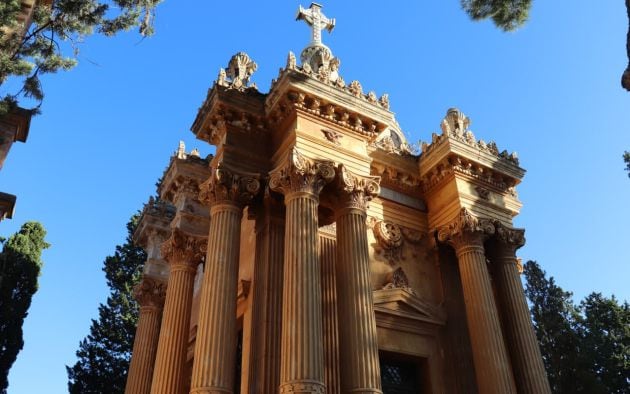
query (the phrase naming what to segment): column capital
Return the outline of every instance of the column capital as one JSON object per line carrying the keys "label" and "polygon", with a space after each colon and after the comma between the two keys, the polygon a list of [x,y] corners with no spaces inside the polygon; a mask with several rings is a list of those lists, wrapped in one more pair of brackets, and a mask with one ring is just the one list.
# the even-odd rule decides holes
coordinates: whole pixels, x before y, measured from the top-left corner
{"label": "column capital", "polygon": [[456,250],[464,246],[478,246],[483,247],[483,242],[485,238],[495,233],[495,224],[489,219],[479,218],[474,215],[466,208],[461,208],[458,216],[449,223],[437,229],[437,235],[438,241],[451,244]]}
{"label": "column capital", "polygon": [[353,173],[342,164],[338,164],[336,190],[338,197],[338,209],[356,209],[366,212],[368,204],[372,199],[380,193],[380,177],[376,176],[360,176]]}
{"label": "column capital", "polygon": [[253,199],[257,196],[261,188],[260,174],[242,172],[232,169],[220,163],[216,168],[212,169],[210,178],[200,185],[200,200],[211,206],[219,204],[230,204],[242,207],[251,203]]}
{"label": "column capital", "polygon": [[203,237],[199,237],[188,234],[177,228],[174,228],[169,238],[161,245],[161,255],[167,260],[171,266],[171,270],[175,269],[181,266],[194,272],[196,271],[198,265],[202,260],[206,252],[207,242],[207,238]]}
{"label": "column capital", "polygon": [[141,281],[134,287],[133,292],[134,297],[138,302],[141,307],[149,307],[162,308],[164,304],[166,292],[166,284],[161,281],[147,277],[143,277]]}
{"label": "column capital", "polygon": [[269,186],[271,190],[283,193],[286,196],[296,192],[306,193],[318,196],[325,185],[331,182],[335,177],[335,170],[333,162],[308,158],[303,155],[294,147],[293,147],[282,163],[270,172]]}
{"label": "column capital", "polygon": [[508,227],[500,222],[495,222],[495,238],[503,245],[501,246],[507,247],[514,251],[522,247],[525,243],[525,229],[513,228]]}

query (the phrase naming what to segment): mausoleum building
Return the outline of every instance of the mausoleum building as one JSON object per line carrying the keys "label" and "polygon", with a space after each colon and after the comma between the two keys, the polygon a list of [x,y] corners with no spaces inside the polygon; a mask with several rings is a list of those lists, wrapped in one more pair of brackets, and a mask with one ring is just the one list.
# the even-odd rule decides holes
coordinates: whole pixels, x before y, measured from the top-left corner
{"label": "mausoleum building", "polygon": [[297,59],[292,52],[267,93],[260,92],[251,80],[258,65],[245,53],[235,54],[213,84],[191,127],[195,137],[216,147],[215,154],[204,158],[180,144],[163,176],[156,199],[147,202],[134,238],[148,253],[142,280],[135,291],[141,309],[126,390],[129,394],[284,393],[508,393],[536,394],[550,391],[520,278],[521,266],[515,251],[525,243],[524,230],[512,226],[521,206],[516,189],[524,174],[516,155],[499,150],[495,143],[477,139],[469,129],[470,121],[459,109],[449,109],[441,122],[441,132],[416,149],[406,142],[385,94],[380,96],[357,81],[346,81],[340,74],[340,61],[321,40],[321,30],[334,28],[336,20],[325,17],[317,3],[297,13],[312,29],[311,41]]}

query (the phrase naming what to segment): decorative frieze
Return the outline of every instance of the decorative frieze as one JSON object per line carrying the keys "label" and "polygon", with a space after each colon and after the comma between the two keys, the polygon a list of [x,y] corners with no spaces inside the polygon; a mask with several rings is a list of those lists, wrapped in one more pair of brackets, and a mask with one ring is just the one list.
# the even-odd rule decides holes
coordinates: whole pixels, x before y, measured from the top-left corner
{"label": "decorative frieze", "polygon": [[274,170],[270,172],[269,186],[271,190],[277,191],[286,195],[293,192],[306,192],[318,195],[326,184],[330,183],[335,177],[335,172],[334,163],[330,161],[311,159],[304,156],[295,148],[292,148],[283,163]]}
{"label": "decorative frieze", "polygon": [[[478,164],[471,160],[468,160],[459,156],[451,156],[446,158],[436,165],[422,177],[422,189],[426,192],[431,190],[444,179],[453,174],[460,174],[471,178],[488,186],[502,194],[506,194],[517,199],[517,193],[515,188],[516,182],[514,179],[503,176],[500,172],[494,170]],[[480,192],[480,197],[485,200],[484,195],[489,197],[489,193]]]}

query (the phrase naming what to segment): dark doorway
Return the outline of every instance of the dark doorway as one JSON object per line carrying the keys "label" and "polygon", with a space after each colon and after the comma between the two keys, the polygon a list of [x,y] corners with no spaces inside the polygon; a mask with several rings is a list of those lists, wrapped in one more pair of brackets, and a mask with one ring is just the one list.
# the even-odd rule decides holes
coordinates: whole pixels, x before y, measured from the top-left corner
{"label": "dark doorway", "polygon": [[380,352],[379,358],[380,362],[382,389],[384,394],[430,394],[430,388],[427,370],[427,364],[426,359],[388,352]]}

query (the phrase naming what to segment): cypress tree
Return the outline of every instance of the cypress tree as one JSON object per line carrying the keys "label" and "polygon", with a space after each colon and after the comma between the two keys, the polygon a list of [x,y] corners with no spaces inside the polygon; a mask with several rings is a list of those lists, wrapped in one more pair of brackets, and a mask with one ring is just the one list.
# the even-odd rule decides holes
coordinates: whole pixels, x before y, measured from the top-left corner
{"label": "cypress tree", "polygon": [[138,309],[133,297],[133,287],[139,281],[141,267],[146,260],[146,254],[143,249],[133,245],[132,237],[140,215],[134,215],[127,225],[128,234],[125,243],[117,246],[114,255],[106,257],[103,269],[105,273],[107,284],[111,291],[105,304],[99,305],[99,319],[92,321],[89,335],[81,341],[76,353],[78,360],[72,367],[66,367],[69,379],[69,393],[104,393],[111,394],[124,392],[126,380],[138,316]]}
{"label": "cypress tree", "polygon": [[38,288],[38,279],[42,267],[41,252],[50,245],[44,241],[46,232],[43,226],[36,222],[26,222],[19,231],[4,242],[2,251],[0,255],[0,393],[6,393],[8,382],[7,378],[10,368],[16,359],[17,355],[24,346],[22,326],[31,304],[32,297]]}

